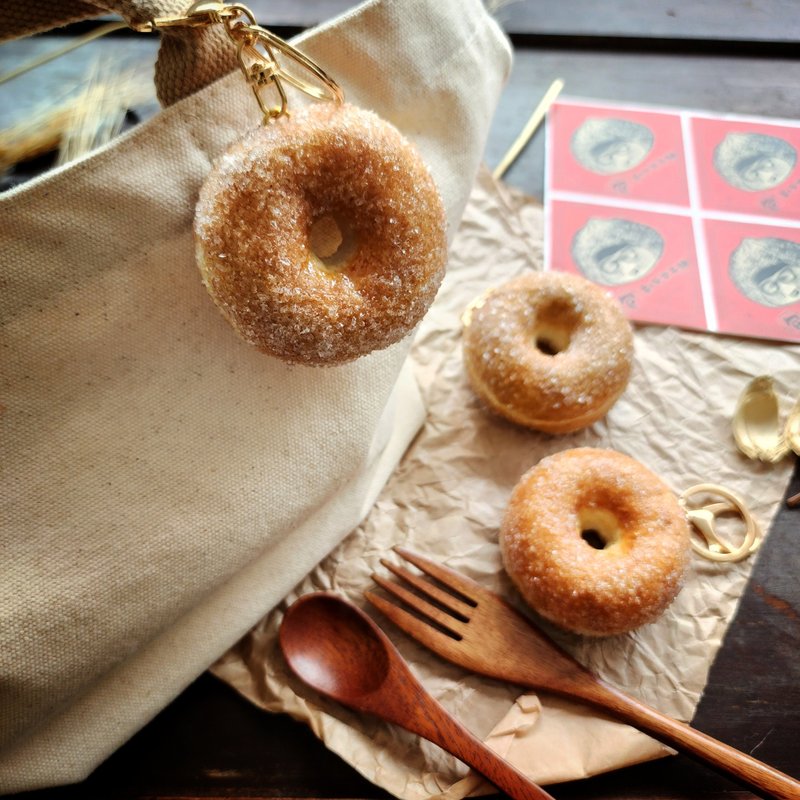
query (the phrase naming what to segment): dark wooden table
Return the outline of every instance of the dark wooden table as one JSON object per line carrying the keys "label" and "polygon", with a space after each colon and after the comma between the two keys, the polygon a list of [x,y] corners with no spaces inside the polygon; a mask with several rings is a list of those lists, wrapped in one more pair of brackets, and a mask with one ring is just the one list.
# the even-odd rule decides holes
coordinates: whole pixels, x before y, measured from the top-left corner
{"label": "dark wooden table", "polygon": [[[497,15],[515,43],[516,64],[492,127],[485,160],[495,166],[522,126],[531,110],[555,76],[564,78],[569,95],[610,100],[668,104],[710,110],[793,118],[800,108],[800,7],[792,0],[687,0],[661,1],[532,0],[501,5]],[[306,728],[283,716],[265,715],[208,674],[201,677],[81,785],[27,794],[30,800],[221,797],[320,798],[379,798],[387,796],[326,750]],[[797,777],[800,771],[800,511],[783,508],[779,512],[713,668],[694,721],[696,727]],[[551,789],[557,799],[743,800],[753,795],[684,757],[678,756]],[[156,45],[151,38],[123,35],[96,43],[37,72],[27,83],[0,87],[0,124],[6,124],[13,110],[53,89],[47,75],[77,74],[100,50],[112,48],[117,58],[152,61]],[[349,0],[274,0],[249,2],[262,22],[285,37],[352,4]],[[507,182],[541,198],[544,138],[541,131],[506,175]],[[87,28],[79,25],[63,34],[0,47],[0,73]],[[796,468],[786,496],[800,491],[800,469]]]}

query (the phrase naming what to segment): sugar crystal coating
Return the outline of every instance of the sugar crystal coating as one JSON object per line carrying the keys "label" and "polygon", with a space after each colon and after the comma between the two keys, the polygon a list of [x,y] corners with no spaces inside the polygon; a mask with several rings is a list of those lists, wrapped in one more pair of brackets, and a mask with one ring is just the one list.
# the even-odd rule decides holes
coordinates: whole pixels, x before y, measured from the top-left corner
{"label": "sugar crystal coating", "polygon": [[[274,356],[295,364],[326,365],[345,362],[396,342],[409,333],[431,305],[444,274],[447,252],[445,211],[435,183],[413,146],[391,125],[370,112],[347,105],[320,102],[251,132],[219,158],[201,191],[194,222],[197,258],[203,281],[217,306],[245,341]],[[341,260],[330,259],[330,227],[345,230]],[[316,224],[328,242],[315,252],[312,231]]]}
{"label": "sugar crystal coating", "polygon": [[[567,629],[587,635],[610,635],[626,632],[656,619],[674,599],[681,587],[689,555],[689,524],[675,496],[657,476],[636,460],[615,451],[579,447],[544,458],[521,478],[514,490],[502,522],[499,539],[505,568],[525,600],[542,616]],[[585,540],[586,525],[600,520],[606,545],[598,549]]]}
{"label": "sugar crystal coating", "polygon": [[[529,272],[489,292],[483,301],[472,309],[469,323],[464,328],[464,358],[467,374],[476,393],[489,407],[517,424],[552,433],[570,432],[589,425],[604,416],[624,390],[629,380],[633,356],[633,339],[631,327],[614,297],[579,276],[555,272]],[[554,344],[559,351],[551,354],[542,351],[540,345]]]}

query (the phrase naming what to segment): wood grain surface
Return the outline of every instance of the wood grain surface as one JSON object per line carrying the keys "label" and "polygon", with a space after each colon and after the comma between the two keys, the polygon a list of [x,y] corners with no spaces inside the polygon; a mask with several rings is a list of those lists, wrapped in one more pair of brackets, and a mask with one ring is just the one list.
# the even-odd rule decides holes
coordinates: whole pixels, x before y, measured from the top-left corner
{"label": "wood grain surface", "polygon": [[[800,795],[800,782],[766,764],[652,708],[593,675],[501,597],[444,565],[401,547],[395,547],[396,554],[425,573],[421,577],[388,561],[381,561],[393,576],[391,581],[376,573],[372,577],[385,594],[367,590],[365,597],[399,628],[440,656],[473,672],[538,691],[585,702],[642,731],[680,752],[689,755],[756,792],[783,800],[796,800]],[[440,585],[451,590],[449,594],[441,591]],[[418,615],[407,614],[407,609],[416,610]]]}

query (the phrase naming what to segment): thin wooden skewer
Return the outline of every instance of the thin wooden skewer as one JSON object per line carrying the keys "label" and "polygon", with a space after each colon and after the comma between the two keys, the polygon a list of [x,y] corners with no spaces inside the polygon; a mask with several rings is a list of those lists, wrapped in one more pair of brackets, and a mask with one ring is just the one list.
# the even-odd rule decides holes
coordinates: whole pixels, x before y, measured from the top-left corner
{"label": "thin wooden skewer", "polygon": [[0,76],[0,85],[5,83],[53,60],[94,40],[117,30],[128,27],[125,22],[118,21],[102,25],[93,31],[63,47],[50,52]]}
{"label": "thin wooden skewer", "polygon": [[522,131],[494,170],[492,174],[495,179],[500,179],[528,142],[544,118],[547,112],[563,88],[565,82],[560,79],[555,79],[533,112]]}
{"label": "thin wooden skewer", "polygon": [[788,507],[793,508],[800,507],[800,493],[799,493],[787,499],[786,503]]}

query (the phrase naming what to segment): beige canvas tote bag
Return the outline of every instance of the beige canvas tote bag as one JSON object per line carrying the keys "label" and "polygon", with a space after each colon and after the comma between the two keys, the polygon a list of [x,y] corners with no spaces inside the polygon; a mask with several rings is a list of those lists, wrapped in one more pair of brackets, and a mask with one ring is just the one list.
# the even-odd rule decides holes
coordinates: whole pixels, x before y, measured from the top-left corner
{"label": "beige canvas tote bag", "polygon": [[[260,118],[251,93],[238,70],[192,94],[101,150],[0,197],[0,696],[0,791],[12,792],[81,779],[249,629],[363,518],[424,418],[425,410],[406,362],[409,339],[347,365],[324,369],[287,366],[244,345],[220,316],[202,285],[194,259],[191,227],[196,197],[213,160]],[[510,65],[509,45],[478,0],[376,0],[302,36],[296,44],[340,82],[350,103],[374,110],[416,143],[443,194],[452,238],[476,174],[494,108]]]}

